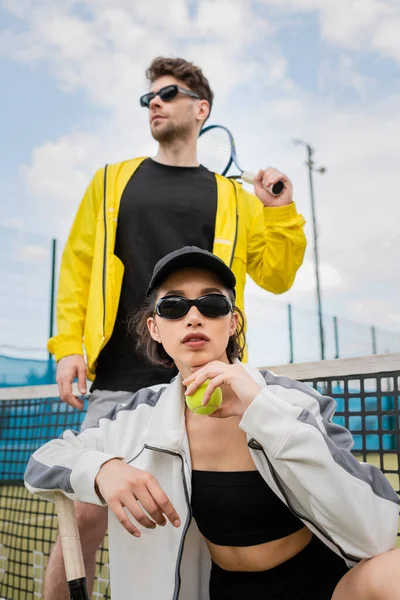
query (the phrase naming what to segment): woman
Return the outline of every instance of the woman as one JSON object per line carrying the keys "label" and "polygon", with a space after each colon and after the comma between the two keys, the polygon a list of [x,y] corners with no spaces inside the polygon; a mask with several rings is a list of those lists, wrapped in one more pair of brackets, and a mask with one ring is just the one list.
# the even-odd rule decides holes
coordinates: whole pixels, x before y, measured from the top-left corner
{"label": "woman", "polygon": [[[350,432],[330,422],[335,403],[304,384],[241,364],[243,318],[235,307],[235,277],[228,267],[211,253],[188,246],[165,257],[156,266],[147,292],[148,302],[136,320],[141,347],[151,361],[177,366],[180,374],[169,384],[150,387],[135,393],[129,403],[99,420],[99,424],[78,434],[68,431],[35,452],[26,469],[26,486],[34,493],[49,500],[57,489],[72,499],[110,506],[109,534],[112,600],[206,600],[234,600],[253,593],[269,600],[345,600],[398,599],[397,551],[388,552],[396,541],[398,512],[397,496],[379,469],[358,462],[349,452],[352,442]],[[189,411],[183,397],[194,393],[206,380],[210,380],[202,403],[207,403],[214,388],[220,387],[224,398],[220,408],[209,417]]]}

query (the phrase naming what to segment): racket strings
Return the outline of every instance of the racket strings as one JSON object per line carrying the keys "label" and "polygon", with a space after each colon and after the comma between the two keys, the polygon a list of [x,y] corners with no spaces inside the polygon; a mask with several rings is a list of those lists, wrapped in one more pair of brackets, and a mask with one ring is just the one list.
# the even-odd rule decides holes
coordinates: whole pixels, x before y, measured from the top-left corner
{"label": "racket strings", "polygon": [[230,139],[227,133],[221,129],[216,128],[205,132],[204,134],[199,137],[197,145],[198,158],[201,164],[211,171],[225,175],[230,165],[232,152]]}

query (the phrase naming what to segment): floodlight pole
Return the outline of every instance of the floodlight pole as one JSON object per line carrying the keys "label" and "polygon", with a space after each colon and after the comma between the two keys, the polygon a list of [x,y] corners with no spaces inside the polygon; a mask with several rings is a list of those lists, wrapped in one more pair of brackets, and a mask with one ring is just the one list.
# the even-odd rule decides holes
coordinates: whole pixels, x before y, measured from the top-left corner
{"label": "floodlight pole", "polygon": [[313,180],[313,171],[315,170],[322,174],[326,171],[325,167],[314,168],[314,162],[312,157],[314,152],[311,146],[301,140],[294,140],[294,143],[304,145],[307,151],[307,163],[309,174],[309,181],[311,205],[314,245],[314,253],[315,275],[316,281],[317,303],[319,327],[320,349],[320,354],[321,360],[325,360],[325,347],[324,336],[323,319],[322,304],[320,280],[319,268],[318,245],[318,235],[315,211],[315,202]]}

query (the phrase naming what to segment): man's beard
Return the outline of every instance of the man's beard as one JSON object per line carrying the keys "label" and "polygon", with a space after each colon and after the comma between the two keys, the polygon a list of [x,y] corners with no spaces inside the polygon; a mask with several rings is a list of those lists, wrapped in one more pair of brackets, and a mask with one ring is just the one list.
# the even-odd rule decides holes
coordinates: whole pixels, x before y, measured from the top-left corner
{"label": "man's beard", "polygon": [[171,144],[179,140],[180,141],[184,140],[190,137],[191,131],[191,126],[187,123],[175,125],[170,122],[168,122],[158,129],[156,128],[155,130],[151,129],[152,137],[158,142],[162,144],[167,145]]}

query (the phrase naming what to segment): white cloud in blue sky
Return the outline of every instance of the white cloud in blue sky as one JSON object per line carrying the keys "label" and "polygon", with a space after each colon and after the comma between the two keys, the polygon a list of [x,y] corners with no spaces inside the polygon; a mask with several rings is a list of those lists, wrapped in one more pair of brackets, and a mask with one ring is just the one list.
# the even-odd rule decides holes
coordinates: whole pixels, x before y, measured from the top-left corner
{"label": "white cloud in blue sky", "polygon": [[[261,330],[270,333],[275,311],[286,311],[285,303],[293,302],[296,307],[311,310],[315,308],[311,221],[304,149],[293,145],[292,139],[300,137],[315,146],[317,163],[328,166],[327,174],[315,178],[324,307],[326,311],[395,330],[400,328],[398,265],[400,246],[398,231],[400,195],[399,167],[400,145],[400,6],[398,0],[181,0],[137,2],[126,0],[4,0],[0,12],[0,76],[3,83],[1,121],[3,158],[0,162],[1,223],[50,237],[65,238],[83,191],[97,168],[106,163],[154,151],[145,113],[137,101],[146,84],[143,72],[155,55],[181,55],[198,63],[209,78],[216,96],[211,122],[223,122],[234,131],[241,161],[249,169],[271,164],[288,173],[293,180],[298,208],[306,216],[309,242],[306,260],[291,291],[277,299],[249,284],[246,310],[262,322]],[[261,345],[260,337],[254,340],[254,347]]]}

